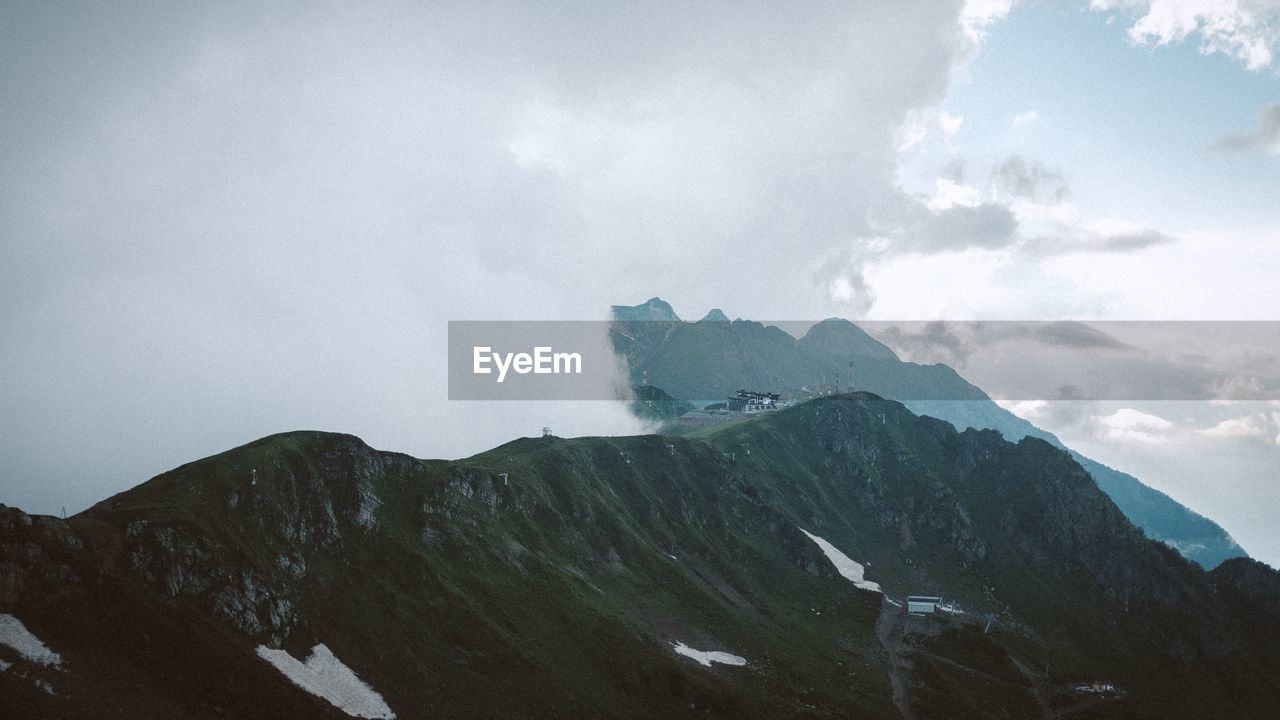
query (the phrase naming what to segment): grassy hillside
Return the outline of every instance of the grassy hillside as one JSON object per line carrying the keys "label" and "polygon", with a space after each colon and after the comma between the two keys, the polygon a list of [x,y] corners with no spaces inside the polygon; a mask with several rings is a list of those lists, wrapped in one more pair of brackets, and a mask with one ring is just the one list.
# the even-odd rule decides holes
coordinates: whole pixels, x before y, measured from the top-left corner
{"label": "grassy hillside", "polygon": [[[278,435],[173,470],[66,521],[0,511],[0,612],[13,614],[65,659],[60,668],[42,668],[0,648],[5,716],[129,717],[342,716],[332,705],[295,687],[253,652],[260,645],[283,648],[299,659],[320,642],[380,694],[399,717],[901,717],[1021,717],[1053,707],[1121,717],[1201,717],[1225,710],[1249,718],[1280,701],[1274,650],[1251,639],[1236,606],[1223,600],[1204,572],[1135,530],[1066,453],[1036,439],[1010,444],[991,432],[963,432],[870,394],[821,399],[745,422],[696,429],[691,437],[528,438],[458,461],[425,461],[370,449],[352,436],[310,432]],[[821,537],[858,563],[885,594],[854,588],[805,531]],[[907,594],[942,594],[955,612],[912,618],[896,607]],[[1076,696],[1072,684],[1099,677],[1116,682],[1124,694],[1103,699]],[[741,657],[744,665],[705,665],[676,652],[677,645]]]}

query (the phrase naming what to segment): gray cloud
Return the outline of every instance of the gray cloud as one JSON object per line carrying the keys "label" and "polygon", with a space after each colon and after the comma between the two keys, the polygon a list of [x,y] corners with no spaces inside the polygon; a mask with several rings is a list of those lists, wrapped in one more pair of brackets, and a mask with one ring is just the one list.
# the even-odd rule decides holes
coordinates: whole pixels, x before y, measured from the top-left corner
{"label": "gray cloud", "polygon": [[1150,228],[1131,233],[1101,234],[1081,228],[1067,227],[1060,235],[1034,237],[1023,240],[1020,245],[1020,250],[1031,255],[1044,257],[1072,253],[1097,252],[1129,252],[1142,250],[1151,247],[1175,242],[1177,238]]}
{"label": "gray cloud", "polygon": [[[860,323],[862,327],[910,360],[923,363],[943,363],[963,369],[974,355],[982,354],[990,365],[993,357],[1004,358],[1028,357],[1046,350],[1061,352],[1129,351],[1135,349],[1097,326],[1075,321],[1037,322],[1013,321],[965,321],[883,322],[872,321]],[[1080,391],[1078,387],[1064,385],[1053,395],[1057,399],[1081,399],[1061,393]],[[1037,387],[1043,387],[1044,379],[1037,379]]]}
{"label": "gray cloud", "polygon": [[815,279],[832,294],[838,311],[855,318],[864,315],[875,303],[875,294],[864,274],[871,264],[889,259],[916,254],[924,255],[957,252],[972,248],[993,249],[1012,246],[1018,239],[1018,222],[1008,207],[996,204],[985,204],[934,209],[929,207],[918,198],[899,193],[871,209],[869,234],[841,244],[830,252],[815,274]]}
{"label": "gray cloud", "polygon": [[1060,322],[1033,324],[1026,328],[1026,336],[1034,338],[1046,344],[1061,348],[1090,349],[1127,349],[1132,347],[1098,328],[1082,322],[1064,321]]}
{"label": "gray cloud", "polygon": [[[178,464],[275,431],[309,427],[354,432],[376,445],[424,456],[456,457],[550,425],[558,434],[626,432],[636,426],[601,404],[516,403],[495,405],[445,402],[445,322],[452,319],[601,319],[610,305],[661,295],[704,306],[735,306],[745,317],[808,316],[827,301],[822,259],[870,234],[869,209],[897,202],[895,133],[908,114],[941,102],[966,44],[958,24],[960,3],[808,3],[785,9],[762,5],[576,3],[272,5],[244,2],[189,8],[135,2],[126,9],[52,3],[6,7],[0,24],[0,88],[9,109],[0,138],[0,338],[0,407],[0,500],[37,511],[73,510]],[[1007,218],[970,211],[915,218],[925,250],[976,242]],[[764,270],[779,295],[741,282]]]}
{"label": "gray cloud", "polygon": [[1046,203],[1059,203],[1070,197],[1070,187],[1060,172],[1051,170],[1038,160],[1026,158],[1020,155],[1011,155],[995,165],[991,171],[993,183],[998,189],[1014,197]]}
{"label": "gray cloud", "polygon": [[1152,229],[1147,229],[1140,232],[1100,236],[1098,244],[1099,249],[1106,251],[1127,251],[1143,249],[1154,246],[1174,242],[1174,238],[1168,235]]}
{"label": "gray cloud", "polygon": [[1097,401],[1148,401],[1273,400],[1280,397],[1280,322],[1106,322],[954,321],[906,322],[864,321],[858,324],[908,360],[921,363],[943,362],[965,370],[965,377],[996,398],[1012,400]]}
{"label": "gray cloud", "polygon": [[970,333],[962,333],[958,324],[942,321],[932,321],[922,324],[898,325],[869,325],[863,322],[862,327],[899,353],[906,360],[927,363],[944,363],[955,368],[963,368],[977,349]]}
{"label": "gray cloud", "polygon": [[1264,107],[1259,113],[1259,128],[1252,133],[1245,135],[1234,134],[1225,136],[1214,145],[1214,149],[1230,152],[1250,152],[1259,151],[1274,155],[1280,154],[1280,101]]}
{"label": "gray cloud", "polygon": [[940,177],[948,179],[957,184],[962,184],[966,182],[967,172],[967,162],[963,157],[955,156],[946,163],[943,168]]}

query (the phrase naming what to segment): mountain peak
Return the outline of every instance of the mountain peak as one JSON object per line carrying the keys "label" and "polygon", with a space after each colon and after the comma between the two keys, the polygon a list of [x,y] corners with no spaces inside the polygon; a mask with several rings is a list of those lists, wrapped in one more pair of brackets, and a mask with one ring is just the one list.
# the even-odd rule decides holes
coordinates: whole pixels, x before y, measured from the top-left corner
{"label": "mountain peak", "polygon": [[800,343],[815,349],[842,356],[863,357],[895,361],[899,360],[896,354],[889,348],[873,338],[855,324],[845,319],[833,317],[816,324],[801,338]]}
{"label": "mountain peak", "polygon": [[707,313],[699,322],[730,322],[729,318],[724,314],[722,310],[718,308],[714,308]]}
{"label": "mountain peak", "polygon": [[680,319],[669,304],[655,296],[643,304],[634,306],[616,305],[611,306],[611,312],[614,320],[623,322],[634,321],[672,321],[679,322]]}

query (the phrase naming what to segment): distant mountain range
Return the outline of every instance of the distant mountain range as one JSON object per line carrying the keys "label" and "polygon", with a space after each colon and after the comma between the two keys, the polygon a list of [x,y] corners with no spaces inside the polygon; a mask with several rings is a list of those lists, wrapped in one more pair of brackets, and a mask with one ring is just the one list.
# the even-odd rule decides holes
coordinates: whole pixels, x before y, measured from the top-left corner
{"label": "distant mountain range", "polygon": [[[839,386],[846,389],[852,371],[854,387],[904,402],[913,411],[947,420],[958,428],[995,429],[1013,442],[1030,435],[1065,449],[1059,438],[1010,413],[946,365],[922,365],[901,361],[893,351],[845,319],[832,318],[815,324],[798,340],[777,327],[740,319],[729,322],[723,312],[715,310],[700,322],[683,322],[668,303],[656,297],[639,306],[612,306],[614,349],[628,361],[633,386],[646,382],[678,398],[693,400],[721,399],[741,388],[781,392],[802,397],[832,391],[840,377]],[[1130,519],[1154,539],[1162,540],[1209,570],[1230,557],[1247,557],[1247,553],[1221,527],[1133,477],[1071,451],[1073,456]]]}
{"label": "distant mountain range", "polygon": [[[1134,527],[1067,453],[1033,437],[1010,443],[993,430],[964,430],[866,392],[819,398],[754,418],[695,428],[688,437],[525,438],[460,461],[426,460],[373,449],[349,435],[305,431],[276,435],[176,468],[65,520],[0,506],[0,718],[760,718],[1270,718],[1280,703],[1280,575],[1260,563],[1234,558],[1208,573]],[[908,614],[907,596],[940,597],[924,614]]]}

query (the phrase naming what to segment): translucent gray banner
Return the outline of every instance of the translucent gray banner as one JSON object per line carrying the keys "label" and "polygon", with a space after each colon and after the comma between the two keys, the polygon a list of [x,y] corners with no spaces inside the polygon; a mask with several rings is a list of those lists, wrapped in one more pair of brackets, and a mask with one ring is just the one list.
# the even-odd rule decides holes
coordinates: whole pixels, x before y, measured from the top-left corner
{"label": "translucent gray banner", "polygon": [[1280,400],[1280,321],[1068,321],[1046,322],[1010,321],[937,321],[933,322],[866,322],[858,325],[908,361],[924,364],[945,363],[994,398],[1013,400],[1213,401],[1218,400]]}
{"label": "translucent gray banner", "polygon": [[716,400],[741,388],[799,398],[833,391],[866,390],[899,400],[970,400],[982,397],[1011,400],[1094,400],[1153,401],[1280,400],[1280,321],[859,321],[700,322],[666,321],[455,321],[449,323],[449,398],[455,400],[609,400],[629,397],[628,388],[647,382],[688,400]]}

